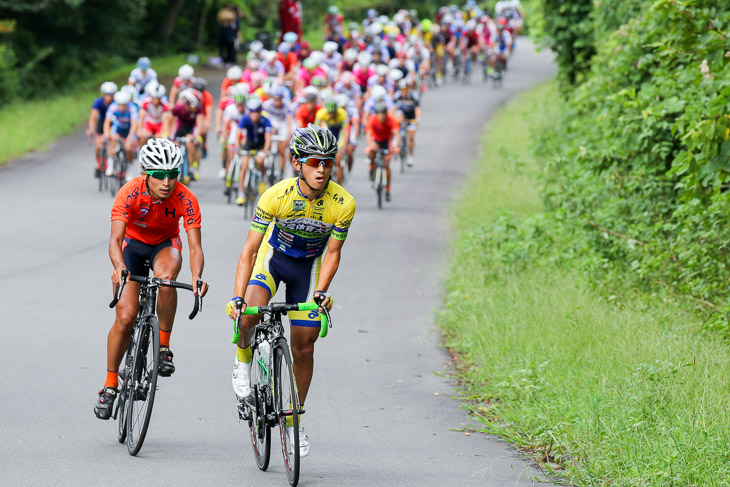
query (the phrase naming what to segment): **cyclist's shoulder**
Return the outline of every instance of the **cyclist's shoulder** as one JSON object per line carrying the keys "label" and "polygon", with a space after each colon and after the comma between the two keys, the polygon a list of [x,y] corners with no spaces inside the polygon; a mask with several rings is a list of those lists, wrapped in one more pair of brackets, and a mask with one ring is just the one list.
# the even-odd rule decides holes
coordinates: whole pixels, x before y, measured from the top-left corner
{"label": "cyclist's shoulder", "polygon": [[324,197],[326,202],[330,202],[335,208],[354,212],[355,206],[355,199],[344,187],[333,181],[329,181]]}
{"label": "cyclist's shoulder", "polygon": [[138,200],[140,200],[140,196],[147,195],[146,190],[145,177],[141,175],[132,179],[123,185],[118,192],[114,204],[114,206],[122,205],[128,207],[135,205]]}

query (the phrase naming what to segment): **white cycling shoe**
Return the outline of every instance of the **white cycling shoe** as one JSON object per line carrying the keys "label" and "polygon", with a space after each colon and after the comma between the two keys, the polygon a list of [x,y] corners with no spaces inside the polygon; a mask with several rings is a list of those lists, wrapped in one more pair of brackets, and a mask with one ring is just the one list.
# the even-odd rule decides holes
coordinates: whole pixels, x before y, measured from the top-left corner
{"label": "white cycling shoe", "polygon": [[252,391],[250,381],[250,375],[251,363],[240,362],[237,358],[234,361],[234,366],[232,376],[232,383],[235,394],[241,399],[249,399],[252,395]]}
{"label": "white cycling shoe", "polygon": [[225,179],[227,174],[226,170],[225,168],[221,168],[218,173],[218,178],[221,179]]}
{"label": "white cycling shoe", "polygon": [[[309,444],[308,437],[304,431],[303,427],[299,426],[299,440],[300,458],[308,456],[309,452]],[[293,426],[287,426],[287,435],[290,445],[290,451],[293,451],[294,445],[293,446],[294,437],[293,430]]]}

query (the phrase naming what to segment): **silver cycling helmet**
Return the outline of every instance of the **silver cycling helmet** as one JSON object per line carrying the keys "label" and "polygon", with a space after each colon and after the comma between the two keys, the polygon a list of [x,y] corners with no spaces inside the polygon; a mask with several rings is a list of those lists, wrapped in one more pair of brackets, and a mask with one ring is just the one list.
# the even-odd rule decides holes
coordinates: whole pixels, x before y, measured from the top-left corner
{"label": "silver cycling helmet", "polygon": [[162,170],[164,171],[178,169],[182,163],[182,155],[180,150],[171,140],[156,138],[150,138],[140,150],[139,157],[140,164],[145,171]]}

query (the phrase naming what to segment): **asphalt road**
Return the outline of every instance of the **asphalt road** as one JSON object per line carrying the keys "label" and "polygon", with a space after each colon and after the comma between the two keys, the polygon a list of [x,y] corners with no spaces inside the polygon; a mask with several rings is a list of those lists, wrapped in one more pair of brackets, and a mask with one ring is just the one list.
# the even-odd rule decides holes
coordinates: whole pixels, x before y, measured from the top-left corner
{"label": "asphalt road", "polygon": [[[274,449],[269,472],[259,472],[253,460],[246,426],[238,421],[230,379],[234,348],[230,341],[231,326],[222,309],[231,295],[237,259],[249,227],[239,208],[225,204],[213,155],[203,164],[201,181],[191,185],[202,207],[206,279],[212,284],[201,315],[192,322],[186,319],[193,302],[189,293],[180,293],[179,310],[172,342],[177,370],[172,378],[161,378],[148,437],[138,457],[132,458],[116,440],[116,423],[96,420],[91,409],[104,379],[106,335],[113,319],[108,253],[110,195],[98,193],[92,175],[92,151],[81,131],[60,141],[47,152],[33,154],[0,170],[0,202],[4,212],[0,251],[0,485],[287,485],[280,454]],[[470,86],[449,84],[425,95],[414,168],[394,177],[392,202],[379,212],[360,156],[349,189],[357,201],[357,212],[331,292],[336,298],[331,335],[317,343],[315,373],[303,423],[310,437],[311,455],[302,460],[300,486],[378,485],[501,486],[532,484],[541,474],[534,464],[500,439],[476,433],[466,436],[462,430],[471,420],[459,407],[433,316],[439,306],[448,253],[450,203],[464,185],[477,152],[484,122],[514,94],[555,74],[550,53],[536,54],[525,40],[514,54],[503,90],[494,90],[476,78]],[[191,278],[185,249],[181,281]]]}

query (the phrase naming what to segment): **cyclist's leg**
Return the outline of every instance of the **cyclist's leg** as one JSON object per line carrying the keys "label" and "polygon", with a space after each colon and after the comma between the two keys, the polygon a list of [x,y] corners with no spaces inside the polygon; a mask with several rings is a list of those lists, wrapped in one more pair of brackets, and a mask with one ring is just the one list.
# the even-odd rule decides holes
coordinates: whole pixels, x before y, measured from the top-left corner
{"label": "cyclist's leg", "polygon": [[[165,241],[156,247],[150,259],[155,277],[170,280],[176,280],[182,265],[182,243],[180,237],[176,237]],[[160,343],[162,347],[169,347],[169,338],[172,330],[177,304],[177,292],[175,288],[167,287],[160,287],[158,293],[157,312],[161,335]]]}
{"label": "cyclist's leg", "polygon": [[239,177],[239,190],[240,194],[243,194],[244,190],[245,177],[249,163],[249,154],[246,150],[241,156],[241,167]]}
{"label": "cyclist's leg", "polygon": [[[319,335],[321,323],[319,313],[311,311],[297,311],[289,313],[291,328],[291,349],[293,361],[293,366],[302,409],[307,397],[313,374],[314,358],[314,345]],[[280,259],[286,262],[286,270],[283,279],[286,284],[286,303],[308,302],[312,301],[318,279],[321,266],[321,256],[309,259],[291,259],[284,256]]]}
{"label": "cyclist's leg", "polygon": [[407,134],[409,142],[409,156],[413,156],[415,144],[415,134],[417,129],[417,125],[414,124],[416,123],[410,123],[407,128]]}

